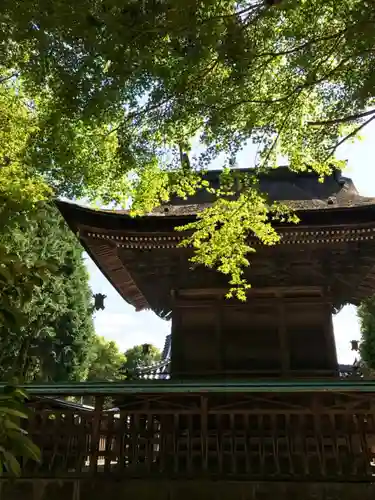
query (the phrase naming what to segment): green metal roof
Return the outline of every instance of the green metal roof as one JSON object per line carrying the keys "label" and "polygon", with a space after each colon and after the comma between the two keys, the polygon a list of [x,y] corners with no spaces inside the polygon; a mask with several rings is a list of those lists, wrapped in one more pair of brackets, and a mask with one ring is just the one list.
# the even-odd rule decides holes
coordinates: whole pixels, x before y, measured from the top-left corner
{"label": "green metal roof", "polygon": [[[31,395],[94,395],[98,394],[107,395],[132,394],[179,393],[249,393],[272,392],[294,393],[299,392],[360,392],[375,393],[375,380],[354,379],[350,380],[325,380],[277,381],[252,380],[248,381],[200,381],[184,382],[172,380],[162,381],[151,381],[107,382],[99,383],[95,382],[28,384],[20,385]],[[0,387],[5,387],[4,382]]]}

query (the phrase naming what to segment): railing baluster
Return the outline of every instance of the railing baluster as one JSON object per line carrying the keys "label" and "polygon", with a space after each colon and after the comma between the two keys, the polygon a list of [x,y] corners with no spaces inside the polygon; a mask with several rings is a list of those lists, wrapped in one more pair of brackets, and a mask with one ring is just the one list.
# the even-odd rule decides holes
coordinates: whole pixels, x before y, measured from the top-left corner
{"label": "railing baluster", "polygon": [[99,446],[101,426],[101,422],[103,407],[104,400],[103,396],[96,396],[95,401],[95,407],[93,415],[92,426],[91,442],[90,451],[90,470],[91,474],[96,474],[97,470],[99,454]]}
{"label": "railing baluster", "polygon": [[174,474],[178,474],[179,470],[180,456],[180,421],[178,413],[174,413],[174,422],[173,437],[174,447],[173,445],[174,451]]}

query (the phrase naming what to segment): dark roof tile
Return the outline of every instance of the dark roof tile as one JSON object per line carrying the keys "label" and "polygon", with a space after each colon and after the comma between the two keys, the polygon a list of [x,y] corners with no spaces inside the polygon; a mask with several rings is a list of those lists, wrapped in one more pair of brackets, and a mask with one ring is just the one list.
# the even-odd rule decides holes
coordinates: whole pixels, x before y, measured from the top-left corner
{"label": "dark roof tile", "polygon": [[[286,167],[281,167],[259,177],[259,185],[260,191],[268,195],[270,202],[276,201],[284,203],[297,210],[313,210],[352,207],[375,204],[375,198],[360,196],[351,179],[342,176],[340,172],[336,171],[331,175],[326,177],[321,183],[317,174],[311,172],[299,173],[292,172]],[[174,216],[193,215],[210,206],[214,200],[213,195],[203,190],[185,200],[174,198],[169,203],[155,209],[150,215],[161,216]],[[218,180],[221,171],[210,171],[207,176],[209,181],[213,183]],[[242,173],[251,173],[251,170],[238,170]]]}

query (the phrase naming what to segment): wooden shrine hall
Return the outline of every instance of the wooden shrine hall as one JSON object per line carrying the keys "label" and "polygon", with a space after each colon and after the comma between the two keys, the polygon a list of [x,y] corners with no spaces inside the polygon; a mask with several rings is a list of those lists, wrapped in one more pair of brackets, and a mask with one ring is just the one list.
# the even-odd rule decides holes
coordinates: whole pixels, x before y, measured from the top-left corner
{"label": "wooden shrine hall", "polygon": [[[261,187],[274,200],[288,202],[296,209],[301,222],[297,225],[278,225],[282,238],[280,244],[272,247],[261,247],[253,240],[257,253],[250,255],[251,265],[245,274],[252,288],[245,303],[224,299],[229,286],[224,276],[203,266],[193,269],[189,260],[191,250],[178,247],[185,235],[174,232],[175,227],[192,221],[197,211],[209,203],[209,196],[205,190],[187,201],[176,200],[145,217],[131,218],[125,214],[113,212],[99,212],[64,203],[58,205],[63,215],[93,260],[126,301],[139,310],[152,309],[158,316],[172,319],[171,379],[275,377],[291,378],[303,376],[337,376],[338,369],[332,323],[332,313],[346,303],[357,304],[371,293],[375,284],[374,224],[375,200],[359,196],[351,181],[343,178],[337,173],[321,184],[314,174],[296,175],[283,167],[261,179]],[[211,172],[210,183],[217,183],[219,172]]]}
{"label": "wooden shrine hall", "polygon": [[[119,383],[42,384],[27,386],[29,393],[45,402],[34,408],[28,430],[42,450],[42,464],[26,466],[22,479],[10,484],[3,478],[0,495],[5,500],[61,498],[80,500],[130,496],[150,500],[220,499],[267,500],[272,498],[310,500],[372,499],[375,493],[375,382],[362,377],[340,377],[331,316],[345,304],[356,304],[375,292],[375,199],[360,196],[351,180],[336,172],[320,183],[314,173],[295,174],[284,167],[260,177],[260,187],[272,200],[285,202],[296,210],[300,223],[275,225],[282,238],[276,246],[263,246],[249,234],[250,243],[256,248],[245,276],[252,286],[245,303],[225,298],[229,285],[222,273],[189,263],[192,250],[179,246],[184,235],[174,229],[195,219],[197,213],[213,201],[205,190],[186,200],[175,199],[143,217],[131,218],[127,212],[99,211],[59,201],[58,208],[100,270],[128,303],[138,311],[150,309],[162,318],[171,319],[169,377],[152,380],[131,380]],[[47,405],[49,397],[93,396],[93,410]],[[214,187],[219,183],[219,172],[209,172],[208,179]],[[112,407],[104,405],[110,396]]]}

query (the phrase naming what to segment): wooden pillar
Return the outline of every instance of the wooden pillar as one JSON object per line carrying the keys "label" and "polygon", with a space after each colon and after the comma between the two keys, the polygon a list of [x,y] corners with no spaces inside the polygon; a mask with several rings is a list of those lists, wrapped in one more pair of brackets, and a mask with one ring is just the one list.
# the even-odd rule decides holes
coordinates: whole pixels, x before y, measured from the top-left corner
{"label": "wooden pillar", "polygon": [[93,422],[91,438],[90,455],[90,470],[91,474],[95,474],[97,470],[97,465],[99,454],[100,430],[101,422],[104,400],[104,396],[96,396],[95,401],[95,407],[93,417]]}
{"label": "wooden pillar", "polygon": [[201,443],[202,463],[202,467],[204,472],[206,472],[208,468],[208,400],[206,396],[201,396],[201,424],[200,428],[201,436]]}
{"label": "wooden pillar", "polygon": [[180,377],[181,372],[185,371],[183,340],[180,327],[181,323],[181,312],[176,303],[173,305],[172,316],[171,339],[171,378],[176,378]]}
{"label": "wooden pillar", "polygon": [[290,357],[288,337],[287,327],[285,313],[285,304],[282,298],[280,296],[277,300],[278,318],[278,326],[279,342],[280,352],[281,372],[283,377],[289,376],[290,368]]}
{"label": "wooden pillar", "polygon": [[223,305],[221,299],[217,299],[215,306],[215,324],[217,352],[217,369],[218,373],[223,374],[224,369],[225,365],[225,349],[223,333],[223,316],[222,311]]}
{"label": "wooden pillar", "polygon": [[325,306],[325,315],[324,328],[326,341],[327,355],[328,360],[329,364],[333,371],[337,371],[338,367],[337,355],[336,346],[334,335],[333,321],[332,318],[332,305],[328,300]]}

